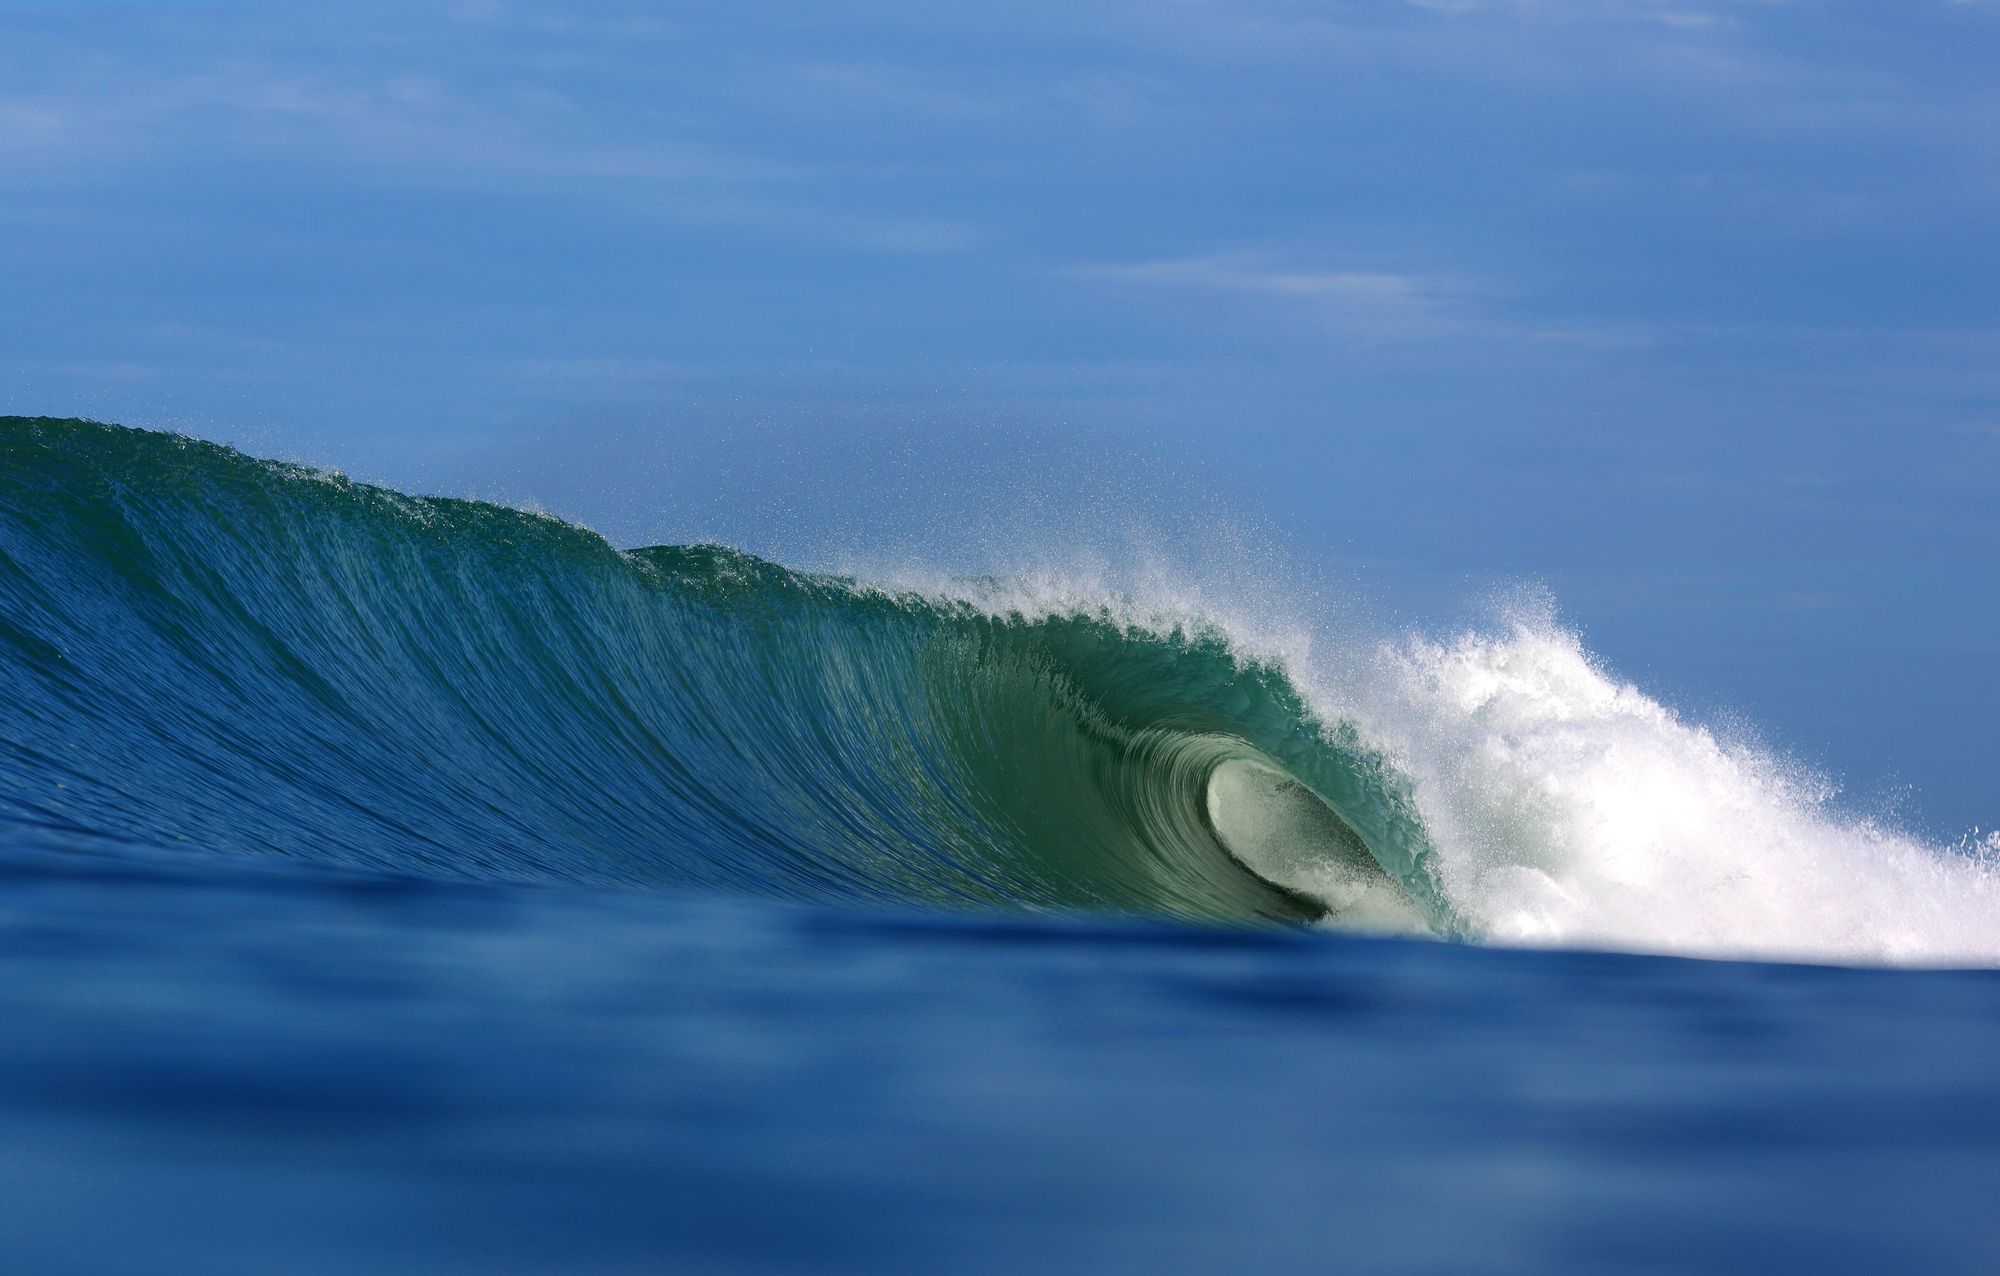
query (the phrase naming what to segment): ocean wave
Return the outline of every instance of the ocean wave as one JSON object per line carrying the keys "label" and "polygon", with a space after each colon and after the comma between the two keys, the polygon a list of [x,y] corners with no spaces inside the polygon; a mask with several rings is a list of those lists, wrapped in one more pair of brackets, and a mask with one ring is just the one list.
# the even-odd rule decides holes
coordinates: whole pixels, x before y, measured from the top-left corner
{"label": "ocean wave", "polygon": [[802,573],[714,544],[623,550],[562,521],[475,502],[414,497],[174,435],[18,417],[0,426],[0,819],[185,847],[445,877],[712,889],[792,898],[991,909],[1100,909],[1227,921],[1300,922],[1450,938],[1858,960],[1987,961],[2000,956],[2000,900],[1990,854],[1936,847],[1835,812],[1822,789],[1758,749],[1728,743],[1612,677],[1553,619],[1529,616],[1489,632],[1316,647],[1310,639],[1274,642],[1201,600],[1060,580],[949,581]]}

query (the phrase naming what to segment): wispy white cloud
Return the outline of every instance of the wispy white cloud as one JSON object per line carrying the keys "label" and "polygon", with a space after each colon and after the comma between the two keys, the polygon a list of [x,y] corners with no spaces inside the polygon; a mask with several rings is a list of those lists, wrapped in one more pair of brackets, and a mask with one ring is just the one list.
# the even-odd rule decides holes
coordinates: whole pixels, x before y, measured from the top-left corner
{"label": "wispy white cloud", "polygon": [[161,371],[157,366],[132,360],[111,360],[61,365],[54,370],[61,375],[91,381],[131,382],[157,377]]}
{"label": "wispy white cloud", "polygon": [[606,357],[543,357],[512,360],[499,366],[498,371],[512,379],[539,385],[625,386],[689,381],[714,375],[716,370],[713,366],[655,358]]}
{"label": "wispy white cloud", "polygon": [[1280,297],[1317,299],[1378,309],[1433,310],[1443,290],[1437,281],[1416,276],[1376,271],[1305,269],[1271,263],[1245,252],[1125,264],[1105,264],[1080,268],[1079,274],[1113,281],[1193,287]]}
{"label": "wispy white cloud", "polygon": [[306,164],[352,164],[440,184],[488,175],[511,180],[604,178],[643,181],[781,179],[788,169],[667,137],[602,137],[583,107],[555,92],[476,94],[434,77],[408,74],[345,75],[283,68],[256,60],[235,59],[195,71],[123,75],[117,92],[73,91],[62,85],[0,101],[0,145],[61,148],[61,158],[141,157],[160,148],[282,157]]}
{"label": "wispy white cloud", "polygon": [[337,173],[343,182],[387,184],[409,189],[515,192],[606,200],[673,222],[714,226],[776,238],[894,254],[935,254],[961,251],[984,237],[969,221],[892,209],[858,208],[834,196],[844,175],[835,161],[785,159],[686,135],[669,117],[592,97],[572,82],[492,77],[475,82],[375,66],[362,71],[325,59],[283,61],[237,50],[210,57],[180,52],[160,66],[102,58],[83,76],[20,77],[0,101],[0,188],[22,189],[50,174],[89,180],[92,174],[146,166],[166,157]]}
{"label": "wispy white cloud", "polygon": [[1465,305],[1469,289],[1444,278],[1371,269],[1335,269],[1305,266],[1246,250],[1172,259],[1083,265],[1068,272],[1077,279],[1122,287],[1237,297],[1291,310],[1306,321],[1354,337],[1374,339],[1435,337],[1463,329],[1472,318]]}
{"label": "wispy white cloud", "polygon": [[1668,335],[1652,326],[1621,320],[1554,322],[1512,309],[1505,291],[1489,283],[1446,273],[1395,272],[1375,268],[1310,266],[1248,249],[1205,255],[1127,263],[1099,263],[1074,268],[1068,273],[1079,279],[1130,288],[1237,297],[1275,309],[1300,323],[1366,342],[1450,339],[1600,349],[1634,349],[1658,345]]}

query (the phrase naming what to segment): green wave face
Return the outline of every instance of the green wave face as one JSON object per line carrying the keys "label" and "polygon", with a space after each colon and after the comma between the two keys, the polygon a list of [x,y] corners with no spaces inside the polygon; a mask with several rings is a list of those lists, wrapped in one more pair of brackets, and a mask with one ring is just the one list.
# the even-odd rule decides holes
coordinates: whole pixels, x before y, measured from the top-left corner
{"label": "green wave face", "polygon": [[77,422],[0,418],[0,818],[109,836],[435,875],[715,888],[791,897],[991,908],[1096,908],[1212,919],[1310,920],[1449,934],[1454,925],[1428,881],[1426,843],[1395,775],[1342,724],[1317,721],[1280,668],[1245,659],[1198,617],[1164,632],[1123,623],[1116,598],[1084,613],[1033,616],[798,572],[712,545],[617,551],[594,534],[556,521],[471,502],[415,498],[178,437]]}

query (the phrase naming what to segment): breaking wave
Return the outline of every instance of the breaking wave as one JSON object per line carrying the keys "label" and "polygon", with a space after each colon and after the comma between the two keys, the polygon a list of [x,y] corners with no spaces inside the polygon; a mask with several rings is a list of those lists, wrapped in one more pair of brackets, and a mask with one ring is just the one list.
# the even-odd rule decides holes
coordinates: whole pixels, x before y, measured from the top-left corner
{"label": "breaking wave", "polygon": [[413,497],[173,435],[17,417],[0,427],[0,822],[137,842],[452,878],[715,889],[788,898],[987,909],[1102,909],[1214,920],[1300,922],[1460,939],[1869,961],[1988,962],[2000,955],[1994,843],[1939,848],[1834,811],[1823,788],[1755,748],[1729,743],[1613,678],[1553,619],[1528,617],[1493,632],[1341,645],[1265,635],[1173,597],[1021,579],[904,584],[794,571],[712,544],[619,550],[591,532],[534,514],[460,500]]}

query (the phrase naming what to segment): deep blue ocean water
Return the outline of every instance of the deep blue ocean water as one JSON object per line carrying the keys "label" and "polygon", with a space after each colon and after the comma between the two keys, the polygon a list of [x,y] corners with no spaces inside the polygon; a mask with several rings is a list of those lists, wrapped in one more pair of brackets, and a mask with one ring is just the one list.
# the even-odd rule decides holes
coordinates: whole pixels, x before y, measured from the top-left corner
{"label": "deep blue ocean water", "polygon": [[[0,1256],[20,1272],[1231,1272],[1268,1266],[1393,1272],[1996,1271],[2000,1253],[2000,974],[1977,968],[1998,944],[1988,850],[1926,847],[1820,809],[1776,775],[1530,636],[1441,656],[1417,733],[1363,698],[1336,714],[1294,661],[1248,649],[1238,632],[1093,605],[1031,608],[804,575],[710,546],[620,552],[574,527],[486,506],[410,498],[164,435],[18,418],[0,425]],[[1694,953],[1784,952],[1804,964],[1596,951],[1589,943]],[[1449,738],[1466,752],[1462,770],[1434,771],[1425,748]]]}
{"label": "deep blue ocean water", "polygon": [[1134,921],[1003,919],[277,870],[14,836],[6,849],[0,930],[0,1230],[13,1271],[907,1272],[1353,1270],[1406,1272],[1991,1271],[2000,1257],[2000,979],[1988,973],[1874,971],[1567,952],[1505,952],[1433,943]]}

